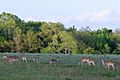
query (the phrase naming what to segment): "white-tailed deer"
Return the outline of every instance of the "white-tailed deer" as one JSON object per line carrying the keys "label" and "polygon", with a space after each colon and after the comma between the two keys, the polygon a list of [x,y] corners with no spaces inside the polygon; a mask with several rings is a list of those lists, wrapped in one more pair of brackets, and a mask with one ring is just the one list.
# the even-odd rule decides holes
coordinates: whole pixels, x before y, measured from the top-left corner
{"label": "white-tailed deer", "polygon": [[104,67],[109,70],[111,67],[114,71],[114,68],[115,70],[114,63],[110,61],[105,61],[105,63],[103,59],[102,62],[103,67]]}
{"label": "white-tailed deer", "polygon": [[95,60],[91,59],[89,59],[88,62],[89,65],[95,65]]}
{"label": "white-tailed deer", "polygon": [[3,57],[3,59],[7,59],[8,55],[7,57],[7,54],[4,54]]}
{"label": "white-tailed deer", "polygon": [[16,55],[12,56],[8,56],[6,53],[4,56],[3,54],[3,59],[6,59],[8,63],[13,63],[15,61],[18,63],[20,63]]}
{"label": "white-tailed deer", "polygon": [[95,61],[89,58],[84,58],[80,59],[80,60],[79,65],[80,63],[80,62],[86,64],[91,65],[95,65]]}
{"label": "white-tailed deer", "polygon": [[40,62],[41,61],[43,57],[39,55],[38,55],[32,59],[34,60],[32,61],[36,62]]}
{"label": "white-tailed deer", "polygon": [[24,56],[21,57],[22,60],[27,62],[27,58]]}
{"label": "white-tailed deer", "polygon": [[59,59],[59,57],[55,58],[57,59],[53,59],[49,60],[50,65],[51,64],[55,64],[58,63]]}
{"label": "white-tailed deer", "polygon": [[25,54],[24,53],[20,54],[20,56],[21,60],[27,62],[27,58]]}
{"label": "white-tailed deer", "polygon": [[80,60],[79,65],[80,63],[80,62],[86,64],[84,63],[88,64],[89,58],[84,58],[80,59]]}

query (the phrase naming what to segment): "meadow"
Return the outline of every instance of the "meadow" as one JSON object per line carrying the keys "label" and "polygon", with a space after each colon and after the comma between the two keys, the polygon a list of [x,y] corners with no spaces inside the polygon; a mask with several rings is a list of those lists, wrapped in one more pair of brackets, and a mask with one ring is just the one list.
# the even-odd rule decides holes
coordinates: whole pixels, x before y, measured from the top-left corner
{"label": "meadow", "polygon": [[[120,80],[120,55],[90,55],[84,54],[78,55],[60,54],[38,54],[43,57],[41,61],[39,62],[33,62],[33,60],[32,60],[37,54],[26,54],[27,56],[28,61],[26,62],[20,61],[20,64],[19,64],[15,62],[11,64],[2,59],[2,54],[0,54],[0,80]],[[115,70],[108,70],[103,67],[101,61],[102,59],[107,60],[105,61],[110,60],[115,63]],[[86,64],[78,64],[80,59],[84,57],[91,58],[96,61],[95,64],[97,65],[93,66],[93,65],[90,66]],[[57,58],[55,57],[59,57],[59,62],[55,64],[50,64],[48,63],[50,59]],[[14,54],[10,54],[8,55],[12,55]],[[18,56],[20,55],[18,54],[17,54]]]}

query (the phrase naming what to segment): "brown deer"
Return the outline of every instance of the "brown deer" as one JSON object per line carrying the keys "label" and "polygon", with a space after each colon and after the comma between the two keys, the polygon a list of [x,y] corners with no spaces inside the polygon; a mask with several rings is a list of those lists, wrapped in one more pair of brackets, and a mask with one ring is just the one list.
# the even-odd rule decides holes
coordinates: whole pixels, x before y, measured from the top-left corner
{"label": "brown deer", "polygon": [[15,61],[18,63],[20,63],[16,55],[12,56],[11,57],[6,54],[4,54],[3,57],[3,59],[6,59],[9,64],[10,62],[10,64],[14,62]]}
{"label": "brown deer", "polygon": [[80,63],[80,62],[85,64],[85,63],[89,65],[95,65],[95,60],[88,58],[84,58],[80,59],[79,65]]}
{"label": "brown deer", "polygon": [[89,65],[94,65],[95,67],[95,60],[91,59],[89,59],[88,62]]}
{"label": "brown deer", "polygon": [[79,63],[80,65],[80,62],[86,64],[84,63],[88,64],[89,58],[81,58]]}
{"label": "brown deer", "polygon": [[114,63],[110,61],[105,61],[105,63],[103,59],[102,62],[103,67],[104,67],[109,70],[111,67],[114,71],[114,68],[115,70]]}

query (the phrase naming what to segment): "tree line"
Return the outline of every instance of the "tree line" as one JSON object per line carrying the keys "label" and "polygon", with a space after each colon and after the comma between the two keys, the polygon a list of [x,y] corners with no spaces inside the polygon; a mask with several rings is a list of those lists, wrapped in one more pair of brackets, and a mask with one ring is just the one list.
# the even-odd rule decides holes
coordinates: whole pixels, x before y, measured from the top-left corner
{"label": "tree line", "polygon": [[120,54],[120,29],[116,29],[113,33],[113,30],[105,28],[100,29],[96,30],[91,30],[90,27],[80,28],[82,29],[78,30],[73,26],[69,28],[65,28],[63,24],[59,22],[54,23],[52,22],[29,21],[27,22],[23,20],[22,20],[17,16],[10,13],[6,13],[4,12],[0,14],[0,52],[10,52],[14,53],[18,52],[37,53],[53,53],[57,54],[61,53],[66,54],[70,53],[75,54]]}

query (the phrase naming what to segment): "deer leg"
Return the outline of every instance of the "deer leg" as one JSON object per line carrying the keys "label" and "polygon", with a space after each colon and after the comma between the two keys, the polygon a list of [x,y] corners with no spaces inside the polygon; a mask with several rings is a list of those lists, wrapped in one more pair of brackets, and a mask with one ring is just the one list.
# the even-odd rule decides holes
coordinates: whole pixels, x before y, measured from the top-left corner
{"label": "deer leg", "polygon": [[112,69],[114,70],[114,65],[112,65]]}

